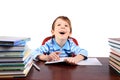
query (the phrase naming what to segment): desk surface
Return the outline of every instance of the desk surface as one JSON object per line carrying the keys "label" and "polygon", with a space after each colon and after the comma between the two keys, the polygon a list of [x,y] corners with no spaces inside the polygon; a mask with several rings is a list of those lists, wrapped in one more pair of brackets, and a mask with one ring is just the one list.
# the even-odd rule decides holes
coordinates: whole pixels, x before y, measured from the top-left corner
{"label": "desk surface", "polygon": [[102,64],[102,66],[71,66],[67,64],[62,63],[49,65],[45,65],[44,62],[36,62],[36,64],[42,69],[39,71],[37,71],[33,66],[30,72],[26,78],[17,78],[11,79],[13,78],[5,79],[0,79],[1,80],[120,80],[120,74],[119,74],[114,70],[110,67],[108,61],[110,60],[107,58],[97,58]]}

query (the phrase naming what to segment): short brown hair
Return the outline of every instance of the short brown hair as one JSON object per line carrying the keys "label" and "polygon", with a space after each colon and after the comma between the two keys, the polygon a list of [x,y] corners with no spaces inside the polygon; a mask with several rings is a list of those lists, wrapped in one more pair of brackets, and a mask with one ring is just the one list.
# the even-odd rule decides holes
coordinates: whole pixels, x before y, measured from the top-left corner
{"label": "short brown hair", "polygon": [[54,21],[52,25],[52,30],[54,30],[54,27],[56,26],[54,26],[57,19],[61,19],[65,21],[69,24],[70,28],[70,33],[72,33],[72,29],[71,22],[69,18],[65,16],[61,16],[57,17]]}

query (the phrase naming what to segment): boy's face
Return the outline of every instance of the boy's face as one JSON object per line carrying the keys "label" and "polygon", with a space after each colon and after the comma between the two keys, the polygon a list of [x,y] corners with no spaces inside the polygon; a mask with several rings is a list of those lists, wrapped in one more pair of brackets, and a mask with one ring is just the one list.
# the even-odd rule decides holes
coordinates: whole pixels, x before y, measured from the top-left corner
{"label": "boy's face", "polygon": [[55,26],[54,30],[51,31],[53,36],[54,34],[55,36],[55,38],[63,39],[67,39],[69,35],[70,36],[71,35],[70,30],[70,25],[65,21],[61,19],[57,19],[54,26]]}

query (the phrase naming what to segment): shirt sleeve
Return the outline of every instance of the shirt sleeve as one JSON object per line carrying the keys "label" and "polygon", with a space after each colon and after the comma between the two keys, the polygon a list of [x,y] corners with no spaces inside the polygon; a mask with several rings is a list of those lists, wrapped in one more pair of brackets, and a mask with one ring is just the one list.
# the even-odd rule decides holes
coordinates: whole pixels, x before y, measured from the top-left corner
{"label": "shirt sleeve", "polygon": [[88,54],[87,50],[84,49],[79,47],[79,46],[72,42],[71,43],[71,50],[75,55],[80,54],[86,57],[88,56]]}
{"label": "shirt sleeve", "polygon": [[43,45],[33,51],[33,58],[34,60],[38,60],[36,59],[37,57],[37,56],[48,52],[49,51],[47,46],[45,45]]}

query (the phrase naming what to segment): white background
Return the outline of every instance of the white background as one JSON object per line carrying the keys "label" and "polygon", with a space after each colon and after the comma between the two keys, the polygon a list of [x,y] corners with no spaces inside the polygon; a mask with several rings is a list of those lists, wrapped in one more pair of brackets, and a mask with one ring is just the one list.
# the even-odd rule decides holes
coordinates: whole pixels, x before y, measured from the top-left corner
{"label": "white background", "polygon": [[120,37],[120,29],[119,31],[120,23],[120,1],[118,0],[0,0],[0,36],[27,36],[31,37],[31,41],[29,42],[29,46],[33,49],[34,49],[41,45],[42,40],[46,37],[51,35],[51,27],[52,23],[57,16],[63,15],[69,17],[72,23],[73,31],[72,36],[76,38],[78,40],[80,47],[84,48],[87,50],[90,57],[108,57],[110,49],[109,50],[108,42],[107,42],[109,37]]}

